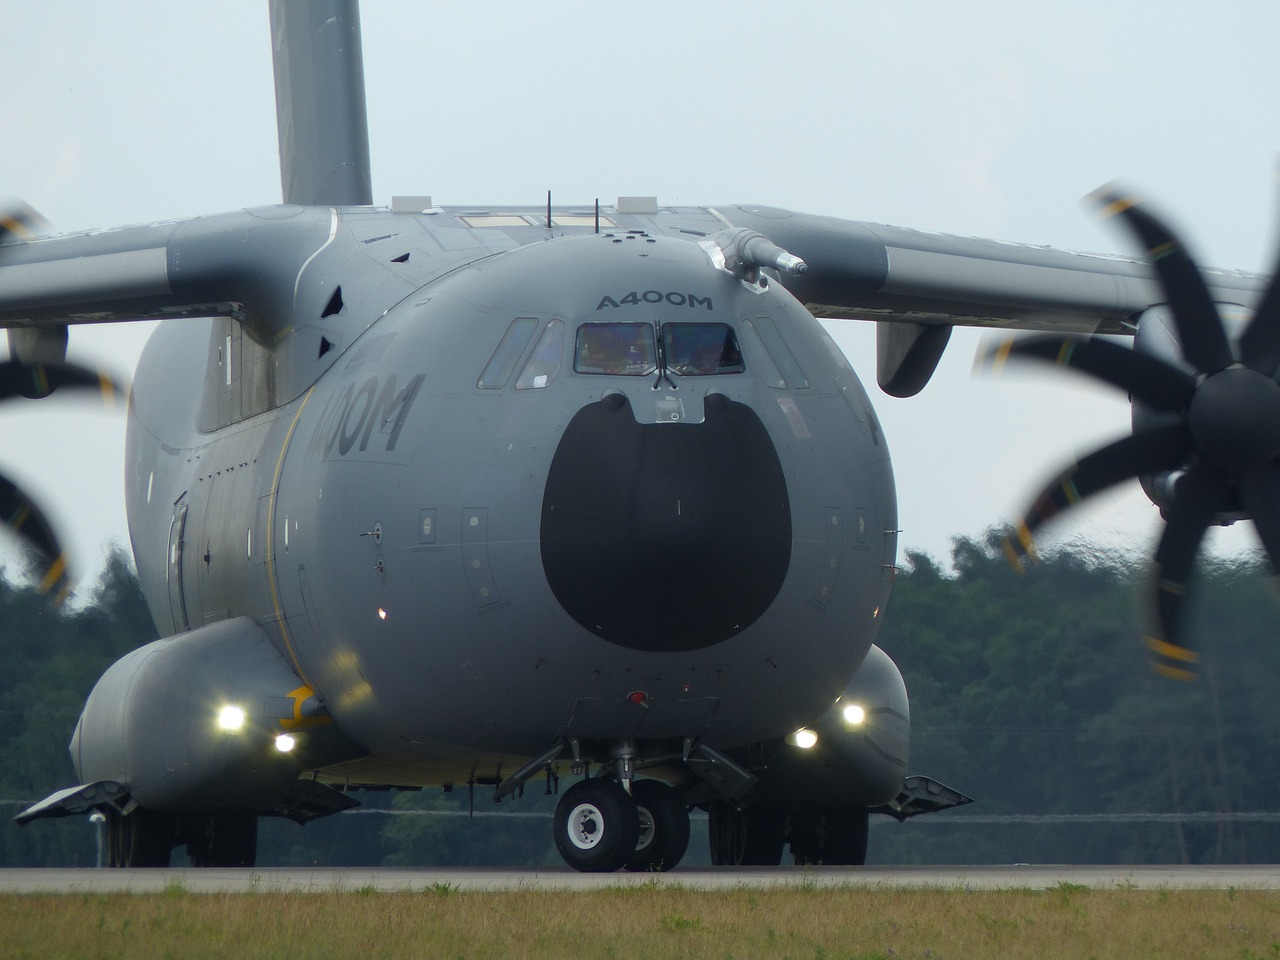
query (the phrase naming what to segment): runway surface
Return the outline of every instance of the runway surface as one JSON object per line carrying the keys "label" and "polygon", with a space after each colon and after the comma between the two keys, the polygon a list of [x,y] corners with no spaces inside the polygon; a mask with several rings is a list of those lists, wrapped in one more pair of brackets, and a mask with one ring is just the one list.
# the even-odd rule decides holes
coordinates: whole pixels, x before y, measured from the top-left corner
{"label": "runway surface", "polygon": [[277,869],[0,869],[0,894],[154,893],[177,888],[191,893],[264,892],[330,893],[359,891],[414,892],[447,889],[461,891],[577,890],[652,885],[700,890],[819,886],[881,888],[998,889],[1046,889],[1066,884],[1102,889],[1280,889],[1280,866],[1075,866],[1013,865],[1009,866],[704,868],[679,869],[663,874],[581,874],[569,869],[519,870],[500,868],[469,869],[301,868]]}

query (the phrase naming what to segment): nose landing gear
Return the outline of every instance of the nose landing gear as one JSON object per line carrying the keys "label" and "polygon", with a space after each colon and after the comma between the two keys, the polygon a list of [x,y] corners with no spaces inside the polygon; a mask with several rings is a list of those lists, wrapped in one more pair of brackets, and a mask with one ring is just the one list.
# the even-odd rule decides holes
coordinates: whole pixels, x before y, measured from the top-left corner
{"label": "nose landing gear", "polygon": [[553,828],[556,847],[568,865],[582,872],[612,872],[622,868],[633,871],[665,871],[675,866],[684,855],[689,841],[689,815],[675,790],[656,780],[633,781],[630,795],[617,779],[598,778],[583,780],[566,790],[557,805]]}
{"label": "nose landing gear", "polygon": [[613,872],[620,868],[635,853],[639,832],[639,821],[635,803],[617,780],[589,779],[579,782],[565,792],[558,803],[554,820],[554,840],[561,855],[571,867],[584,872]]}
{"label": "nose landing gear", "polygon": [[639,835],[634,852],[624,865],[628,871],[645,872],[657,872],[670,870],[680,862],[688,847],[690,830],[689,815],[677,792],[665,783],[655,780],[639,780],[632,783],[632,797],[638,812]]}

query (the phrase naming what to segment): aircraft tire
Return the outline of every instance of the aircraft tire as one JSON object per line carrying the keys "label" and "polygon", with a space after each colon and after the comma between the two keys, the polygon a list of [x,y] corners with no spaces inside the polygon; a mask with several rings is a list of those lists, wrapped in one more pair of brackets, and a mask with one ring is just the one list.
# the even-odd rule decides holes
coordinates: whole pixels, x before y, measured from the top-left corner
{"label": "aircraft tire", "polygon": [[113,810],[106,812],[106,836],[107,866],[121,868],[163,868],[169,866],[173,848],[176,844],[176,821],[172,815],[139,808],[125,816]]}
{"label": "aircraft tire", "polygon": [[664,872],[676,866],[683,857],[688,847],[690,828],[688,812],[676,791],[663,782],[655,780],[635,780],[632,785],[632,798],[637,808],[639,835],[635,851],[625,864],[625,870],[636,872]]}
{"label": "aircraft tire", "polygon": [[825,840],[823,852],[823,862],[829,865],[862,865],[866,862],[869,822],[869,814],[866,809],[828,809],[825,818]]}
{"label": "aircraft tire", "polygon": [[194,867],[254,867],[256,859],[258,819],[255,813],[230,812],[194,818],[187,841],[188,854]]}
{"label": "aircraft tire", "polygon": [[726,801],[715,801],[708,805],[710,848],[712,863],[716,865],[751,866],[775,866],[780,865],[786,840],[787,815],[783,808],[768,806],[752,806],[740,811]]}
{"label": "aircraft tire", "polygon": [[868,810],[855,808],[829,808],[825,810],[799,812],[791,814],[791,851],[795,865],[863,865],[866,859],[869,818]]}
{"label": "aircraft tire", "polygon": [[554,839],[557,849],[568,865],[582,872],[613,872],[624,866],[635,853],[639,834],[639,820],[635,803],[616,780],[589,779],[580,781],[565,792],[557,805],[553,823]]}

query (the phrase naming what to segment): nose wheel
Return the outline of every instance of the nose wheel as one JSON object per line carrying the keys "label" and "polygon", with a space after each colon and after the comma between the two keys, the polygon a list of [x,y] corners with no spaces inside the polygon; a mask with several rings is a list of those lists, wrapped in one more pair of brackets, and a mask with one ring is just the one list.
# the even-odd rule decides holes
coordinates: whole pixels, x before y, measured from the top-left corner
{"label": "nose wheel", "polygon": [[675,790],[658,780],[636,780],[632,786],[632,798],[637,808],[639,833],[635,851],[625,864],[627,871],[650,872],[668,871],[680,862],[688,847],[690,828],[688,813]]}
{"label": "nose wheel", "polygon": [[566,790],[557,805],[553,828],[556,847],[568,865],[582,872],[611,872],[624,868],[631,870],[669,870],[678,863],[687,848],[689,836],[688,816],[675,791],[661,782],[646,780],[633,782],[633,794],[628,794],[618,780],[604,778],[583,780]]}
{"label": "nose wheel", "polygon": [[581,781],[565,791],[557,805],[554,821],[554,841],[561,855],[571,867],[584,872],[612,872],[621,868],[635,851],[639,833],[638,815],[635,803],[616,780],[590,779]]}

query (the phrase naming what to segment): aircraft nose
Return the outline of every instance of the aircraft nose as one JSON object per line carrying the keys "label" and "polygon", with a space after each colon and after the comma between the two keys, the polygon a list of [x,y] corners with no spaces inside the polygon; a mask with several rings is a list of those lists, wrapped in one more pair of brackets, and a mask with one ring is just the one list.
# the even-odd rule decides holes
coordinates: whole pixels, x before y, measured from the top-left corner
{"label": "aircraft nose", "polygon": [[548,583],[561,606],[583,627],[606,640],[633,649],[662,652],[698,649],[723,641],[749,626],[766,611],[780,590],[791,559],[791,515],[780,459],[761,420],[751,408],[721,395],[707,396],[704,423],[637,423],[627,397],[612,394],[581,409],[569,423],[551,463],[541,514],[541,555]]}

